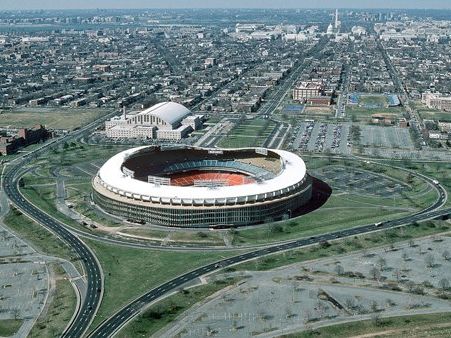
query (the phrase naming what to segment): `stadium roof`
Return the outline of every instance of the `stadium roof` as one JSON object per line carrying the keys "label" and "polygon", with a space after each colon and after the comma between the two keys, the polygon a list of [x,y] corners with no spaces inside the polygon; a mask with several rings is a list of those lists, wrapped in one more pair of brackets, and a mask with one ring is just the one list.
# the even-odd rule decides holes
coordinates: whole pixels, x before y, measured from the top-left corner
{"label": "stadium roof", "polygon": [[155,105],[139,113],[139,115],[147,115],[149,114],[157,117],[161,119],[167,123],[171,125],[181,121],[187,116],[191,115],[191,111],[182,105],[174,102],[163,102]]}
{"label": "stadium roof", "polygon": [[242,185],[220,187],[213,189],[205,187],[158,185],[137,180],[125,175],[122,171],[121,167],[127,158],[139,150],[148,147],[144,146],[131,149],[118,153],[107,161],[100,169],[98,174],[101,180],[111,189],[141,196],[142,199],[155,197],[169,199],[174,199],[201,200],[246,197],[259,195],[288,189],[293,186],[304,180],[306,176],[306,167],[304,161],[298,156],[290,152],[281,150],[271,150],[279,155],[284,163],[284,167],[278,176],[258,183],[253,183]]}

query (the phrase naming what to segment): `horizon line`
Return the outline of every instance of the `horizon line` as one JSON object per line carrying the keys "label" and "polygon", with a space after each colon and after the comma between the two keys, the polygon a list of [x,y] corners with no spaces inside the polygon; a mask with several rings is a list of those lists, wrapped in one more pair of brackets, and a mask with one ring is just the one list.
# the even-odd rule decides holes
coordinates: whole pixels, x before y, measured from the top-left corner
{"label": "horizon line", "polygon": [[320,10],[333,10],[337,9],[342,10],[414,10],[451,10],[451,6],[449,7],[409,7],[405,8],[385,7],[125,7],[121,8],[109,7],[77,8],[56,8],[58,7],[50,8],[20,8],[0,9],[0,12],[5,11],[22,11],[65,10],[69,11],[74,10],[139,10],[137,9],[146,10],[172,10],[183,9],[200,10],[204,9],[215,10],[277,10],[291,9]]}

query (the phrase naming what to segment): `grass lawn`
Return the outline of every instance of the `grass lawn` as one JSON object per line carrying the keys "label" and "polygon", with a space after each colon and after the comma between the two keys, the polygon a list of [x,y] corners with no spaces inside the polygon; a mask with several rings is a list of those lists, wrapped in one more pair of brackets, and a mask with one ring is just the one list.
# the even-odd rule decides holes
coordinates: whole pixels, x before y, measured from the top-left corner
{"label": "grass lawn", "polygon": [[307,117],[313,114],[314,115],[327,116],[332,115],[333,111],[334,110],[330,107],[322,107],[310,106],[306,106],[304,112],[306,117]]}
{"label": "grass lawn", "polygon": [[223,240],[218,232],[212,232],[207,230],[203,231],[201,230],[196,232],[190,231],[174,231],[171,235],[171,239],[182,242],[189,242],[200,243],[198,244],[204,243],[207,245],[225,245]]}
{"label": "grass lawn", "polygon": [[234,279],[223,281],[217,281],[207,284],[184,290],[166,298],[148,308],[145,312],[126,325],[115,337],[123,338],[143,336],[148,337],[175,320],[181,314],[195,304],[227,286],[234,284],[237,281]]}
{"label": "grass lawn", "polygon": [[[451,336],[451,313],[436,313],[438,314],[417,315],[386,318],[382,318],[378,320],[367,320],[329,326],[289,335],[283,336],[288,338],[331,337],[350,337],[355,335],[374,334],[374,337],[429,337],[447,337]],[[383,334],[385,330],[388,334]]]}
{"label": "grass lawn", "polygon": [[363,105],[383,107],[386,107],[388,103],[386,96],[382,95],[360,95],[359,100],[359,104]]}
{"label": "grass lawn", "polygon": [[244,147],[261,146],[274,128],[275,128],[276,124],[270,120],[256,119],[251,120],[246,120],[241,123],[234,128],[229,135],[225,136],[218,144],[219,147],[230,148],[240,147]]}
{"label": "grass lawn", "polygon": [[52,268],[54,272],[56,281],[56,289],[54,294],[49,298],[50,302],[48,310],[43,312],[38,319],[31,332],[29,337],[59,337],[65,329],[75,310],[76,304],[76,299],[75,292],[69,280],[67,280],[64,270],[59,265],[54,265]]}
{"label": "grass lawn", "polygon": [[356,213],[355,208],[333,209],[326,208],[327,203],[323,207],[310,213],[288,221],[284,222],[269,224],[253,229],[246,229],[233,231],[233,242],[235,245],[246,244],[259,244],[302,237],[307,237],[360,225],[373,223],[407,215],[410,212],[396,211],[379,207],[360,208]]}
{"label": "grass lawn", "polygon": [[37,250],[42,253],[66,259],[74,262],[78,260],[72,250],[61,241],[55,238],[53,234],[32,220],[21,213],[21,212],[13,208],[7,215],[4,220],[5,225],[16,233],[21,238],[28,242]]}
{"label": "grass lawn", "polygon": [[[430,177],[435,178],[440,181],[440,182],[446,189],[449,195],[451,192],[451,164],[449,163],[438,162],[436,163],[433,162],[429,163],[417,163],[409,161],[403,164],[395,163],[395,164],[404,166],[424,174]],[[451,198],[449,198],[446,204],[447,206],[451,206]]]}
{"label": "grass lawn", "polygon": [[64,146],[50,151],[49,155],[45,156],[43,159],[48,166],[69,166],[86,161],[89,161],[102,159],[106,160],[123,150],[131,147],[107,145],[103,146],[99,145],[94,146],[72,142]]}
{"label": "grass lawn", "polygon": [[[330,165],[338,165],[352,169],[373,171],[390,176],[409,185],[410,189],[403,192],[403,196],[399,196],[395,198],[385,198],[372,195],[362,195],[335,189],[328,201],[319,209],[287,222],[234,231],[231,237],[235,245],[266,243],[275,241],[315,235],[323,232],[346,228],[362,224],[368,224],[406,215],[414,211],[404,208],[419,209],[431,204],[436,198],[436,192],[421,180],[403,171],[392,169],[376,164],[357,163],[350,161],[330,159],[321,159],[309,157],[305,159],[309,168],[318,168]],[[30,186],[29,183],[42,183],[46,181],[39,178],[26,176],[25,186],[22,190],[26,195],[44,210],[72,226],[88,231],[75,222],[57,211],[55,205],[55,186]],[[114,226],[120,225],[120,223],[106,218],[102,215],[95,212],[88,201],[91,188],[90,178],[88,176],[77,184],[67,182],[66,186],[69,196],[69,201],[74,204],[75,209],[95,221],[105,225]],[[195,232],[172,232],[169,238],[181,242],[192,242],[205,243],[205,245],[223,245],[223,240],[219,235],[206,232],[199,234]],[[141,235],[146,236],[145,230],[139,230]],[[157,238],[167,235],[158,233]],[[355,207],[359,208],[359,212],[355,213]],[[148,235],[156,235],[151,231]]]}
{"label": "grass lawn", "polygon": [[18,330],[22,324],[22,320],[8,319],[3,319],[1,320],[0,321],[0,336],[5,337],[13,336]]}
{"label": "grass lawn", "polygon": [[55,202],[56,196],[55,186],[26,186],[20,189],[24,196],[35,205],[40,209],[59,220],[69,225],[81,228],[80,225],[75,221],[57,210]]}
{"label": "grass lawn", "polygon": [[[55,167],[62,167],[62,173],[74,164],[93,160],[106,159],[124,149],[124,147],[106,146],[92,146],[71,142],[65,148],[54,149],[44,158],[39,159],[34,163],[39,164],[36,171],[38,175],[50,176],[51,170]],[[87,230],[80,226],[77,222],[57,211],[55,203],[55,195],[56,191],[55,186],[34,186],[37,184],[55,182],[54,179],[47,179],[37,176],[33,173],[29,173],[24,176],[24,181],[25,185],[21,190],[24,195],[41,209],[69,225],[85,230]],[[74,192],[74,187],[81,193],[77,195],[80,199],[90,194],[91,188],[90,176],[82,180],[84,181],[68,179],[66,188],[68,189],[69,193]],[[89,212],[91,217],[96,221],[105,221],[106,219],[99,214],[95,214],[86,204],[79,207]],[[113,221],[109,221],[109,225],[116,226],[117,224]]]}
{"label": "grass lawn", "polygon": [[42,185],[47,185],[50,187],[52,184],[54,190],[56,182],[53,178],[37,176],[36,175],[32,175],[28,173],[24,175],[22,179],[25,186]]}
{"label": "grass lawn", "polygon": [[356,122],[369,122],[370,118],[372,114],[385,113],[397,114],[399,116],[403,112],[402,107],[397,107],[381,108],[379,107],[375,108],[371,108],[355,106],[347,106],[346,109],[347,115],[351,116],[352,120]]}
{"label": "grass lawn", "polygon": [[152,288],[178,275],[208,263],[235,254],[232,252],[176,252],[152,250],[138,249],[108,245],[92,241],[86,241],[94,251],[102,266],[105,277],[105,293],[98,313],[91,328],[95,328],[101,321],[107,318],[127,303]]}
{"label": "grass lawn", "polygon": [[[320,168],[329,164],[345,166],[352,170],[352,168],[374,171],[379,174],[384,174],[409,185],[410,189],[404,191],[402,196],[394,198],[385,198],[372,195],[362,195],[350,192],[346,193],[342,191],[335,190],[326,203],[320,208],[310,213],[288,221],[249,229],[233,231],[234,244],[261,243],[270,241],[290,239],[298,237],[306,237],[322,233],[364,224],[368,224],[403,216],[413,212],[413,210],[403,210],[403,208],[418,210],[432,204],[437,198],[437,192],[422,180],[410,175],[406,172],[374,164],[358,164],[341,160],[332,160],[308,157],[306,161],[309,168]],[[355,212],[358,207],[358,213]]]}
{"label": "grass lawn", "polygon": [[92,190],[92,186],[90,180],[87,182],[81,182],[78,184],[70,183],[65,185],[66,190],[67,194],[67,201],[73,205],[73,209],[79,213],[85,216],[91,220],[95,222],[106,226],[115,227],[123,225],[123,222],[116,220],[111,217],[108,217],[99,210],[94,207],[90,202],[90,195]]}
{"label": "grass lawn", "polygon": [[428,110],[422,111],[424,110],[420,110],[419,112],[420,116],[424,119],[437,120],[444,122],[451,122],[451,112],[434,111]]}
{"label": "grass lawn", "polygon": [[[405,228],[397,229],[356,237],[341,240],[322,245],[317,245],[305,248],[272,255],[240,264],[226,269],[226,272],[247,270],[260,271],[268,270],[289,264],[335,255],[339,255],[358,250],[368,249],[394,243],[400,241],[450,230],[451,225],[436,221],[423,223],[419,225],[409,227],[409,231]],[[117,334],[120,338],[143,336],[150,336],[171,322],[176,320],[177,316],[195,303],[204,299],[215,292],[230,284],[222,285],[216,283],[200,286],[192,289],[187,292],[180,292],[165,299],[153,305],[141,315],[127,325]],[[318,329],[322,337],[330,337],[328,330]],[[340,337],[345,337],[354,332],[344,331]],[[298,337],[311,337],[301,335]],[[296,334],[289,337],[297,337]]]}
{"label": "grass lawn", "polygon": [[311,260],[334,255],[339,255],[348,253],[358,250],[363,250],[421,237],[440,233],[450,231],[451,224],[441,221],[429,221],[421,223],[360,236],[356,236],[330,242],[324,245],[315,245],[305,248],[293,250],[282,253],[271,255],[240,264],[228,269],[231,271],[246,270],[263,271],[299,262]]}
{"label": "grass lawn", "polygon": [[126,228],[120,231],[123,233],[129,234],[133,235],[146,237],[160,239],[158,240],[162,240],[167,237],[170,233],[170,231],[156,230],[148,228]]}
{"label": "grass lawn", "polygon": [[224,245],[224,242],[219,232],[203,231],[201,229],[198,231],[184,231],[180,229],[170,231],[166,231],[158,230],[150,228],[134,228],[126,229],[128,228],[121,230],[121,234],[122,233],[145,237],[159,241],[163,241],[167,238],[169,242],[175,241],[179,243],[187,243],[201,245],[206,245],[210,246],[215,245]]}
{"label": "grass lawn", "polygon": [[12,126],[13,127],[25,127],[29,128],[39,124],[45,125],[47,128],[58,129],[66,129],[70,130],[87,124],[108,113],[108,110],[96,108],[91,109],[87,108],[72,109],[66,108],[29,108],[27,109],[18,109],[10,111],[0,111],[1,118],[0,121],[0,127]]}

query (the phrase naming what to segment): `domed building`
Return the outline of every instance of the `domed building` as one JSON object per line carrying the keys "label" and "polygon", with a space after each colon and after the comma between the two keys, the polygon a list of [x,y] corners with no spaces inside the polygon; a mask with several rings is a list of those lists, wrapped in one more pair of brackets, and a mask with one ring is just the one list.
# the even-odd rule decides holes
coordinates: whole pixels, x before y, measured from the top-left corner
{"label": "domed building", "polygon": [[326,33],[327,35],[331,35],[334,34],[334,28],[332,24],[330,23],[327,29]]}
{"label": "domed building", "polygon": [[193,115],[191,111],[179,103],[171,102],[162,102],[140,112],[132,113],[114,117],[105,123],[105,129],[107,137],[118,138],[147,138],[151,139],[156,138],[170,140],[178,140],[188,135],[191,131],[196,130],[202,125],[203,119],[203,115]]}
{"label": "domed building", "polygon": [[312,195],[312,181],[306,170],[305,162],[298,156],[290,152],[276,149],[256,148],[223,149],[213,148],[200,148],[181,145],[169,147],[147,146],[130,149],[117,154],[108,160],[101,168],[93,180],[93,199],[97,206],[109,213],[132,221],[172,227],[225,227],[256,224],[291,218],[298,209],[309,201]]}

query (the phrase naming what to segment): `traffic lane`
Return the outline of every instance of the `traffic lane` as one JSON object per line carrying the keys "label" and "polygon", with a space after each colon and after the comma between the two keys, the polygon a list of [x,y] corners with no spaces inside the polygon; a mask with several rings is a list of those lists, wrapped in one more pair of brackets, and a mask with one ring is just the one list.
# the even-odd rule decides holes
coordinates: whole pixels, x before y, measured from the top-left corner
{"label": "traffic lane", "polygon": [[35,207],[21,196],[14,188],[17,184],[12,173],[4,178],[9,183],[4,186],[4,191],[13,202],[22,210],[40,223],[45,225],[56,235],[70,246],[75,252],[82,259],[84,263],[88,281],[88,291],[84,302],[79,311],[83,316],[79,315],[73,322],[71,326],[63,335],[67,337],[80,337],[87,328],[93,315],[90,316],[86,315],[92,312],[93,306],[99,303],[100,299],[100,295],[99,290],[102,284],[100,271],[98,267],[97,263],[89,251],[82,242],[62,225]]}
{"label": "traffic lane", "polygon": [[[429,211],[440,204],[443,199],[442,197],[432,206],[413,216],[407,216],[400,219],[386,222],[379,226],[374,224],[367,225],[343,230],[336,232],[294,241],[258,250],[245,254],[229,258],[197,269],[168,282],[144,295],[123,310],[132,316],[128,318],[124,317],[124,313],[122,310],[117,318],[122,318],[122,321],[127,321],[139,312],[132,311],[132,309],[137,309],[137,304],[150,299],[152,300],[170,291],[174,291],[178,287],[191,280],[219,269],[238,263],[269,254],[295,248],[299,248],[308,245],[320,243],[322,241],[332,240],[375,231],[388,229],[411,222],[424,219],[431,218],[450,213],[451,209],[443,210]],[[113,332],[124,323],[120,321],[115,325],[109,324],[109,333]],[[118,320],[115,315],[114,321]]]}
{"label": "traffic lane", "polygon": [[85,245],[76,237],[65,229],[64,224],[55,222],[47,215],[26,201],[20,194],[17,188],[17,182],[14,178],[20,173],[22,168],[26,165],[28,160],[36,157],[46,152],[50,146],[57,145],[69,139],[86,135],[89,131],[116,114],[118,113],[114,111],[109,114],[104,116],[80,129],[57,139],[52,140],[41,147],[17,159],[19,161],[5,174],[3,182],[3,189],[7,196],[11,200],[22,210],[30,216],[53,231],[59,237],[65,238],[69,241],[67,243],[77,253],[82,257],[87,275],[88,285],[94,286],[91,290],[97,290],[94,292],[88,292],[84,302],[80,308],[72,324],[67,331],[63,333],[63,336],[70,337],[80,337],[86,330],[93,317],[94,313],[84,318],[80,318],[80,313],[87,314],[92,311],[94,306],[97,308],[100,303],[101,293],[97,291],[102,288],[102,279],[99,265],[92,253],[86,249]]}
{"label": "traffic lane", "polygon": [[[309,238],[270,247],[247,253],[229,258],[201,267],[167,282],[145,294],[125,307],[99,327],[99,330],[92,335],[92,337],[103,337],[112,334],[126,322],[131,319],[141,311],[142,307],[171,291],[174,291],[185,283],[201,276],[234,264],[240,263],[251,259],[278,252],[295,248],[299,248],[314,244],[318,244],[324,241],[347,237],[359,234],[389,229],[399,225],[398,222],[391,221],[378,226],[374,224],[367,225]],[[446,211],[437,211],[433,213],[428,213],[419,216],[427,218],[435,216],[445,212],[450,214],[451,208]],[[413,217],[406,217],[403,221],[408,221]]]}

